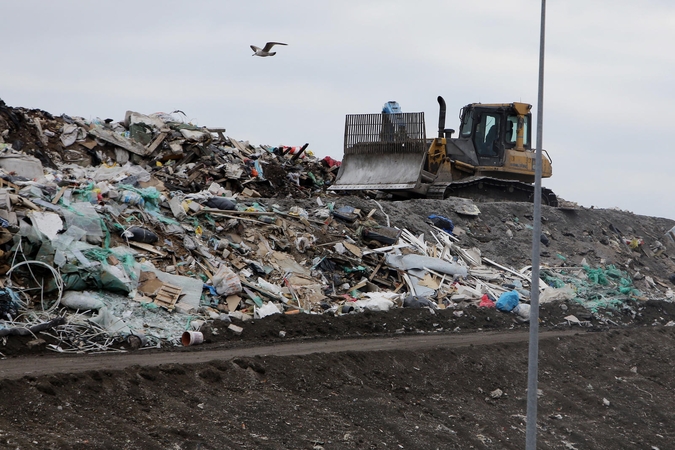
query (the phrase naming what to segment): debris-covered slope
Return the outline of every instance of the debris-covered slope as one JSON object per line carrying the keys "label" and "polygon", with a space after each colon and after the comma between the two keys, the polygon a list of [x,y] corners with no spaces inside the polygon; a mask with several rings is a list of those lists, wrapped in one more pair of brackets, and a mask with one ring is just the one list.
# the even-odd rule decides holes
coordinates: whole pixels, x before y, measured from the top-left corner
{"label": "debris-covered slope", "polygon": [[[326,194],[340,162],[312,156],[310,147],[253,145],[227,136],[224,129],[197,127],[184,121],[180,112],[145,115],[130,111],[122,121],[55,116],[43,111],[9,107],[0,101],[0,333],[2,337],[0,373],[20,355],[44,367],[44,353],[134,352],[148,357],[175,356],[176,365],[53,374],[2,380],[0,389],[6,393],[0,406],[0,443],[13,448],[344,448],[523,448],[527,349],[524,340],[529,318],[532,204],[474,203],[465,199],[394,201],[369,192],[357,197]],[[542,207],[541,330],[577,330],[580,334],[541,342],[540,448],[667,448],[675,432],[669,425],[668,358],[673,348],[675,261],[674,221],[611,210],[580,208],[566,202],[564,208]],[[400,337],[426,335],[476,337],[474,347],[246,358],[196,365],[181,365],[181,356],[198,351],[325,339]],[[521,340],[502,344],[483,331],[502,331]]]}
{"label": "debris-covered slope", "polygon": [[[128,111],[123,121],[91,120],[1,105],[0,110],[2,188],[0,192],[0,216],[3,220],[1,273],[7,275],[4,312],[6,334],[41,334],[31,348],[80,352],[198,344],[210,328],[226,329],[217,338],[249,339],[251,321],[281,314],[303,323],[307,314],[338,316],[399,308],[427,308],[459,319],[468,311],[498,307],[493,316],[517,324],[527,323],[529,315],[529,266],[532,235],[532,205],[515,203],[473,203],[466,199],[391,201],[371,193],[357,197],[326,194],[339,163],[331,158],[316,159],[307,147],[254,146],[225,136],[225,129],[198,127],[182,120],[181,112],[146,115]],[[648,300],[671,301],[673,267],[673,221],[612,210],[543,207],[541,302],[566,302],[586,312],[570,313],[568,323],[607,326],[634,321]]]}

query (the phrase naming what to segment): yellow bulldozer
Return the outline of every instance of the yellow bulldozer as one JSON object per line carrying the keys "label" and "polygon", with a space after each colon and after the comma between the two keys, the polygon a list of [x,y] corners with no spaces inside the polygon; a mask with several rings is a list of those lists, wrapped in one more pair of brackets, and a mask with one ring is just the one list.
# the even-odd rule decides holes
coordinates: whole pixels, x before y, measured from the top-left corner
{"label": "yellow bulldozer", "polygon": [[[341,192],[373,190],[386,191],[398,197],[422,197],[442,199],[452,196],[472,198],[479,201],[487,200],[534,201],[535,153],[532,148],[532,122],[531,105],[523,103],[488,104],[474,103],[464,106],[460,111],[460,124],[458,136],[453,138],[454,130],[445,128],[446,105],[444,99],[438,96],[439,107],[438,138],[426,139],[424,113],[403,113],[396,102],[386,102],[381,114],[351,114],[346,116],[343,160],[335,181],[329,190]],[[542,187],[542,203],[557,207],[557,198],[551,190]],[[542,177],[550,177],[552,173],[551,159],[545,150],[542,159]]]}

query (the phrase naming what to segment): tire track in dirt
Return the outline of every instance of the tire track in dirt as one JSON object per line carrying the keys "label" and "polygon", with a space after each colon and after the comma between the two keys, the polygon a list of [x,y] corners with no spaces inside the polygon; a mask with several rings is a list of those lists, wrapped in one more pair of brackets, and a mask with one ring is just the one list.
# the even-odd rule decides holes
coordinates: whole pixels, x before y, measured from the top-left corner
{"label": "tire track in dirt", "polygon": [[[325,341],[299,342],[229,349],[213,349],[146,353],[142,350],[134,353],[126,353],[66,356],[61,355],[11,358],[0,361],[0,379],[11,379],[20,378],[27,375],[38,376],[62,373],[76,373],[91,370],[121,370],[133,366],[143,366],[150,367],[165,364],[195,364],[218,360],[228,360],[239,357],[268,356],[294,356],[318,353],[392,351],[397,350],[425,350],[441,347],[447,348],[504,343],[527,342],[530,334],[526,332],[485,332],[466,334],[432,334],[365,339],[361,338]],[[540,332],[540,339],[550,339],[564,336],[585,335],[576,330]]]}

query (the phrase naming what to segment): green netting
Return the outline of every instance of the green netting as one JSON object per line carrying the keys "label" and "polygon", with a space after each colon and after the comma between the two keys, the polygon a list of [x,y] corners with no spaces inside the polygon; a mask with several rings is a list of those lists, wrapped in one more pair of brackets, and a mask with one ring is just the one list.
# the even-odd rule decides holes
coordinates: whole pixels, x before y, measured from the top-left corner
{"label": "green netting", "polygon": [[613,298],[606,298],[603,294],[599,294],[586,298],[580,298],[578,297],[572,300],[581,305],[592,312],[597,314],[600,310],[613,309],[617,309],[622,307],[625,302],[625,300]]}
{"label": "green netting", "polygon": [[624,273],[613,265],[609,265],[606,270],[607,277],[608,276],[612,278],[619,279],[623,276]]}
{"label": "green netting", "polygon": [[558,288],[569,286],[575,289],[576,295],[573,301],[595,313],[602,310],[609,315],[611,310],[623,308],[629,302],[642,295],[633,285],[630,277],[627,272],[621,270],[613,265],[609,265],[605,268],[601,267],[595,268],[588,266],[583,267],[586,278],[581,277],[572,269],[569,274],[565,272],[556,273],[551,270],[542,270],[541,275],[542,280],[552,287]]}
{"label": "green netting", "polygon": [[106,234],[104,238],[103,243],[104,248],[108,249],[110,246],[110,240],[111,238],[110,233],[105,221],[101,217],[100,219],[100,223],[102,231]]}
{"label": "green netting", "polygon": [[159,310],[159,306],[153,302],[141,302],[141,306],[145,309],[146,309],[150,311],[157,311]]}
{"label": "green netting", "polygon": [[146,210],[146,212],[154,217],[159,221],[166,224],[173,225],[178,225],[181,223],[173,219],[167,217],[162,214],[157,210]]}
{"label": "green netting", "polygon": [[620,277],[620,283],[619,292],[626,295],[640,296],[643,294],[639,290],[635,289],[632,284],[632,281],[628,278]]}
{"label": "green netting", "polygon": [[599,284],[605,286],[609,284],[604,269],[600,268],[594,269],[589,266],[583,266],[584,269],[588,278],[591,282],[595,284]]}
{"label": "green netting", "polygon": [[94,183],[90,182],[89,184],[78,189],[73,189],[71,194],[79,198],[80,200],[88,202],[97,201],[97,195],[93,192],[96,187]]}
{"label": "green netting", "polygon": [[97,261],[101,262],[106,260],[109,255],[113,253],[109,248],[94,248],[83,251],[83,253],[88,259]]}
{"label": "green netting", "polygon": [[540,278],[549,286],[556,288],[562,288],[567,284],[562,279],[555,276],[547,271],[542,271]]}
{"label": "green netting", "polygon": [[212,216],[208,214],[205,214],[201,217],[210,225],[215,228],[216,226],[216,222]]}
{"label": "green netting", "polygon": [[136,265],[136,260],[132,254],[127,254],[119,258],[122,265],[127,274],[128,274],[132,280],[137,280],[137,272],[133,269]]}
{"label": "green netting", "polygon": [[137,272],[135,269],[137,263],[132,253],[124,251],[124,248],[117,247],[113,249],[107,248],[93,248],[83,251],[83,254],[89,259],[103,263],[107,263],[107,259],[111,255],[115,256],[120,262],[124,270],[132,280],[137,280]]}

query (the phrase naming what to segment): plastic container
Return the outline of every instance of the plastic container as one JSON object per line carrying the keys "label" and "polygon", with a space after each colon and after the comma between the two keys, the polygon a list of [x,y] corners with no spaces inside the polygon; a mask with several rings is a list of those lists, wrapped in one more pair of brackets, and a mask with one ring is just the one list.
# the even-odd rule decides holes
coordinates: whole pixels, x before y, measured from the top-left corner
{"label": "plastic container", "polygon": [[198,345],[203,343],[203,333],[196,331],[185,331],[182,335],[181,340],[182,346],[187,346]]}

